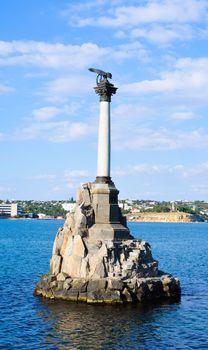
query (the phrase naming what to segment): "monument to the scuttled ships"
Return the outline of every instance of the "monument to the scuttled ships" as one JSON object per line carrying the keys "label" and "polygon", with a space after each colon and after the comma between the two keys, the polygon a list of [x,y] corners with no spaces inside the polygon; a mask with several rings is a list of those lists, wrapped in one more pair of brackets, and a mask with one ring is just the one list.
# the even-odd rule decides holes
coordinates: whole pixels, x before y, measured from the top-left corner
{"label": "monument to the scuttled ships", "polygon": [[75,210],[68,214],[63,227],[58,230],[54,243],[49,273],[41,277],[35,289],[35,295],[56,299],[61,299],[75,301],[84,301],[90,303],[111,303],[138,302],[166,298],[178,298],[180,294],[180,285],[179,280],[166,273],[158,271],[158,262],[152,256],[149,244],[142,240],[135,240],[130,233],[118,204],[118,191],[111,179],[110,172],[111,143],[110,108],[111,96],[116,93],[117,88],[108,81],[112,78],[112,74],[93,68],[88,69],[97,74],[95,92],[100,96],[100,114],[98,144],[97,176],[95,181],[86,183],[78,190]]}

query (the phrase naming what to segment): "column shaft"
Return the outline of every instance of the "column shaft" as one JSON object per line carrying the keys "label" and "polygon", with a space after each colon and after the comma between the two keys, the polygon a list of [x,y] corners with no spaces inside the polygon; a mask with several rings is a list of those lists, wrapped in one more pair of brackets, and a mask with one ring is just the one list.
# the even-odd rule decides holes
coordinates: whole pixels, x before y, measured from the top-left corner
{"label": "column shaft", "polygon": [[110,102],[106,101],[100,101],[100,118],[99,123],[98,144],[98,155],[97,172],[97,176],[100,177],[110,177],[110,162],[111,142],[110,137],[111,139],[110,130]]}

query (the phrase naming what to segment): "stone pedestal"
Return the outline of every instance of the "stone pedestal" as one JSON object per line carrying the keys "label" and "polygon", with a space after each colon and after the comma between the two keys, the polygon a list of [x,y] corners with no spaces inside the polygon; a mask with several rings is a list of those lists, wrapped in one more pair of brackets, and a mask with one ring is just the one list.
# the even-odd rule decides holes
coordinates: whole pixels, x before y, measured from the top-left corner
{"label": "stone pedestal", "polygon": [[114,240],[127,239],[131,239],[132,237],[126,225],[126,219],[122,216],[121,211],[118,205],[118,194],[119,192],[112,181],[107,182],[109,183],[94,182],[91,186],[92,206],[94,211],[95,219],[95,223],[89,230],[89,237],[93,239]]}

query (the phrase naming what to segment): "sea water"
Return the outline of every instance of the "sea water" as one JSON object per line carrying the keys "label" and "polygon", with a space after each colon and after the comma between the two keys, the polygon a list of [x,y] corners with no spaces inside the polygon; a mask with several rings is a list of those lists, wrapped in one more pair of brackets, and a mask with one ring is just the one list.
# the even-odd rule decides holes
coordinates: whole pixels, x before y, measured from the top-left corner
{"label": "sea water", "polygon": [[53,242],[58,227],[63,225],[63,221],[11,220],[0,220],[0,349],[62,349],[140,349],[144,350],[159,349],[208,349],[208,224],[139,223],[130,223],[129,227],[136,238],[146,240],[151,244],[153,257],[158,260],[160,269],[180,278],[182,290],[181,301],[176,303],[160,303],[145,305],[91,305],[69,302],[48,300],[32,296],[35,286],[41,274],[48,272]]}

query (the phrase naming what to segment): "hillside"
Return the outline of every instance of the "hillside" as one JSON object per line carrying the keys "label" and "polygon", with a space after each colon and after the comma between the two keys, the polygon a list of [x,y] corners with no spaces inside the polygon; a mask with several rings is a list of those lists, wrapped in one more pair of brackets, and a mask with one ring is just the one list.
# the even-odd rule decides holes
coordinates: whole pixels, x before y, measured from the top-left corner
{"label": "hillside", "polygon": [[127,217],[129,221],[151,222],[182,222],[186,223],[193,222],[204,222],[203,218],[197,215],[188,213],[178,212],[166,212],[162,213],[152,212],[147,212],[145,213],[141,213],[129,214]]}

